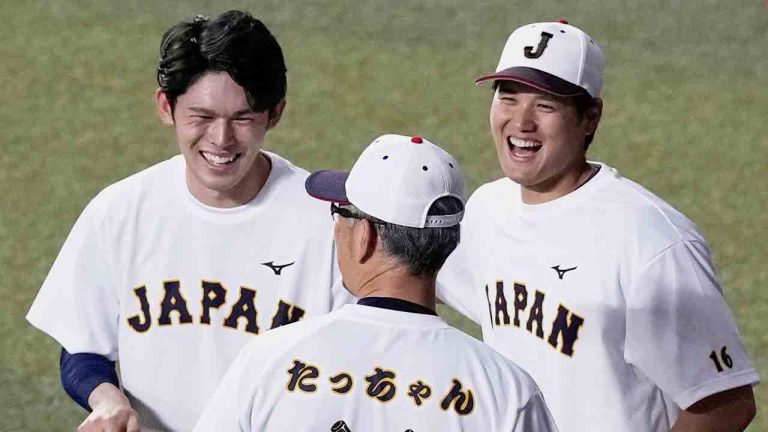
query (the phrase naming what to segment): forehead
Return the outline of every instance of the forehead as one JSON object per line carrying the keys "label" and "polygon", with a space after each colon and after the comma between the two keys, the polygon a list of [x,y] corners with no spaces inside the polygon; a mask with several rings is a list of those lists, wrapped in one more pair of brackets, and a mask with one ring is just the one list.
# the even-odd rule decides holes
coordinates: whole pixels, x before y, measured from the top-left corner
{"label": "forehead", "polygon": [[178,104],[190,108],[202,108],[225,113],[236,112],[246,110],[251,110],[247,100],[245,90],[239,85],[225,72],[211,72],[205,74],[199,78],[188,88],[186,92],[178,97]]}
{"label": "forehead", "polygon": [[520,82],[509,80],[500,80],[496,82],[498,93],[507,94],[531,94],[546,99],[564,101],[569,98],[554,95]]}

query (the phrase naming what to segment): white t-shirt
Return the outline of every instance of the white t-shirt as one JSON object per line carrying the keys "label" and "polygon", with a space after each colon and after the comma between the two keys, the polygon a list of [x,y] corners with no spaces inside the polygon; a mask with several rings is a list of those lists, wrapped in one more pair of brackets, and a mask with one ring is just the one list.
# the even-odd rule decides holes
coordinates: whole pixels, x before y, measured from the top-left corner
{"label": "white t-shirt", "polygon": [[70,353],[97,353],[119,362],[123,386],[134,408],[138,411],[143,430],[161,429],[190,430],[232,360],[247,341],[271,328],[314,315],[324,314],[351,300],[351,296],[341,286],[334,256],[332,221],[326,204],[307,196],[303,184],[308,173],[275,154],[267,153],[273,166],[265,186],[251,202],[237,208],[213,208],[196,201],[185,185],[185,160],[179,155],[107,187],[88,204],[70,233],[26,318],[34,325],[54,338]]}
{"label": "white t-shirt", "polygon": [[528,431],[547,432],[556,430],[540,392],[532,379],[510,361],[480,342],[452,328],[436,316],[358,305],[346,305],[341,309],[325,316],[281,328],[249,343],[233,363],[202,415],[194,431],[347,431],[356,432],[497,431]]}
{"label": "white t-shirt", "polygon": [[601,169],[588,183],[564,197],[539,205],[522,204],[519,185],[506,178],[481,186],[470,199],[462,226],[462,241],[438,276],[438,294],[441,299],[481,325],[485,342],[526,369],[541,387],[557,424],[565,431],[626,431],[668,431],[681,411],[702,398],[724,390],[759,382],[759,377],[748,358],[735,323],[718,285],[707,245],[699,230],[690,220],[641,186],[620,176],[613,168],[600,163]]}

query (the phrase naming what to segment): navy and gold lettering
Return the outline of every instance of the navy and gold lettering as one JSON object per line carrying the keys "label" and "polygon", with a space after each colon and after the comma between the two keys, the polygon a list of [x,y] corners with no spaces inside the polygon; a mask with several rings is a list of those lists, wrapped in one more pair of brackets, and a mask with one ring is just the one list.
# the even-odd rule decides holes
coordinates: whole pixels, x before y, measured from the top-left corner
{"label": "navy and gold lettering", "polygon": [[490,322],[492,327],[494,326],[492,308],[489,293],[489,287],[486,283],[485,288],[486,297],[488,308]]}
{"label": "navy and gold lettering", "polygon": [[[506,325],[510,325],[510,320],[507,308],[507,302],[504,293],[504,286],[502,281],[497,281],[496,284],[495,316],[495,323],[497,326],[502,324]],[[499,318],[501,313],[502,319]]]}
{"label": "navy and gold lettering", "polygon": [[311,393],[317,391],[317,386],[312,381],[319,377],[319,371],[317,367],[305,364],[299,360],[293,360],[293,367],[287,370],[287,372],[290,376],[289,380],[286,386],[287,390],[293,393],[297,387],[304,392]]}
{"label": "navy and gold lettering", "polygon": [[414,402],[417,406],[422,406],[422,401],[428,399],[431,395],[431,388],[420,380],[419,379],[416,383],[410,384],[409,389],[408,396],[412,398]]}
{"label": "navy and gold lettering", "polygon": [[240,296],[237,302],[233,305],[230,313],[224,322],[224,326],[235,329],[238,329],[238,318],[246,318],[246,325],[245,330],[250,333],[257,334],[260,332],[257,324],[257,311],[255,305],[256,291],[243,286],[241,286]]}
{"label": "navy and gold lettering", "polygon": [[201,303],[201,307],[202,313],[199,321],[204,324],[210,324],[210,308],[219,308],[225,303],[226,297],[226,289],[218,282],[204,281],[203,279],[202,284],[203,293]]}
{"label": "navy and gold lettering", "polygon": [[171,281],[166,281],[163,283],[165,294],[161,304],[161,312],[158,321],[159,325],[170,325],[171,323],[170,313],[174,311],[178,312],[180,325],[190,323],[194,320],[188,310],[186,301],[180,291],[180,284],[178,280],[173,280]]}
{"label": "navy and gold lettering", "polygon": [[[559,304],[558,313],[552,325],[552,330],[548,338],[548,343],[556,349],[558,346],[558,336],[562,334],[562,346],[560,350],[564,355],[572,356],[574,351],[573,346],[578,337],[578,332],[584,321],[582,317],[570,312],[565,306]],[[567,318],[570,313],[570,319]]]}
{"label": "navy and gold lettering", "polygon": [[527,290],[525,285],[520,283],[514,283],[515,298],[514,303],[514,317],[513,322],[515,326],[520,327],[519,313],[527,307],[527,301],[528,295]]}
{"label": "navy and gold lettering", "polygon": [[134,294],[138,298],[141,310],[141,314],[137,314],[127,319],[129,326],[138,332],[142,333],[148,330],[151,326],[151,317],[149,305],[146,294],[146,286],[140,286],[133,289]]}
{"label": "navy and gold lettering", "polygon": [[391,371],[376,367],[373,374],[365,377],[365,380],[369,383],[367,387],[366,392],[370,397],[374,398],[380,402],[389,402],[395,397],[396,391],[396,386],[394,381],[395,373]]}
{"label": "navy and gold lettering", "polygon": [[331,386],[332,391],[338,394],[344,394],[348,393],[351,389],[353,385],[353,381],[352,376],[346,373],[340,373],[336,375],[329,378],[329,381],[333,384],[335,384]]}
{"label": "navy and gold lettering", "polygon": [[467,389],[466,391],[462,390],[462,383],[458,380],[454,378],[452,387],[440,403],[441,408],[444,410],[448,410],[452,404],[456,413],[460,415],[468,415],[474,410],[474,397],[471,389]]}
{"label": "navy and gold lettering", "polygon": [[530,311],[529,316],[526,327],[529,332],[533,332],[532,328],[535,321],[537,325],[536,336],[543,339],[544,332],[543,331],[543,306],[544,294],[536,289],[534,302],[532,306]]}
{"label": "navy and gold lettering", "polygon": [[276,310],[275,314],[272,319],[271,329],[273,329],[288,324],[299,321],[304,316],[305,312],[302,308],[286,302],[281,299]]}

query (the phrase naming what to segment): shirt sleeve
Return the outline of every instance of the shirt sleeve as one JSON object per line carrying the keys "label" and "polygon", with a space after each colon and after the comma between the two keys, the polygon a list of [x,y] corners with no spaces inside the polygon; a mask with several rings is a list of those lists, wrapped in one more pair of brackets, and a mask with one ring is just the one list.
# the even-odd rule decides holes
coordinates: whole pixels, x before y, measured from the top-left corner
{"label": "shirt sleeve", "polygon": [[697,241],[689,241],[675,244],[658,255],[641,271],[627,293],[625,359],[645,374],[682,409],[710,395],[730,389],[759,382],[759,377],[746,352],[735,322],[719,287],[706,243]]}
{"label": "shirt sleeve", "polygon": [[[436,288],[438,298],[444,303],[476,323],[481,324],[481,317],[478,303],[481,298],[470,269],[471,265],[472,254],[468,252],[468,245],[461,242],[448,258],[438,274]],[[462,230],[462,239],[467,238]]]}
{"label": "shirt sleeve", "polygon": [[557,432],[558,429],[540,392],[537,392],[518,413],[513,432]]}
{"label": "shirt sleeve", "polygon": [[467,202],[464,218],[460,226],[460,241],[457,247],[449,256],[437,276],[436,294],[441,301],[476,323],[481,324],[482,316],[488,316],[483,302],[484,294],[476,280],[483,259],[474,246],[476,242],[482,242],[481,225],[485,222],[478,216],[484,212],[475,193]]}
{"label": "shirt sleeve", "polygon": [[60,345],[70,353],[92,353],[101,355],[113,361],[117,360],[117,334],[119,301],[114,288],[113,271],[105,243],[109,241],[105,220],[106,206],[105,197],[101,194],[90,202],[78,219],[67,238],[27,315],[29,322],[58,341]]}

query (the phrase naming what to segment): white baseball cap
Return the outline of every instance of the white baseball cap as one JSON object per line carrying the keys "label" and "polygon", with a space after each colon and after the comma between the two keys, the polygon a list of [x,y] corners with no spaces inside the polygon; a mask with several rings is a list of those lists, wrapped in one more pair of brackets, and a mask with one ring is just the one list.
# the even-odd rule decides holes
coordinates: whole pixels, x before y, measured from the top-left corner
{"label": "white baseball cap", "polygon": [[464,205],[463,194],[464,180],[457,162],[449,153],[424,138],[390,134],[377,138],[363,151],[349,173],[325,170],[312,173],[305,182],[305,188],[310,195],[318,199],[344,204],[351,204],[367,214],[385,222],[415,228],[447,227],[459,224],[463,216],[463,204],[460,212],[449,215],[428,215],[429,209],[437,199],[448,196],[458,198]]}
{"label": "white baseball cap", "polygon": [[529,24],[518,28],[509,36],[494,74],[484,76],[475,81],[479,84],[488,81],[503,80],[517,81],[549,93],[561,96],[575,96],[586,92],[594,98],[599,97],[603,81],[603,71],[604,61],[602,51],[594,39],[578,28],[568,24],[564,19],[556,22],[545,22]]}

